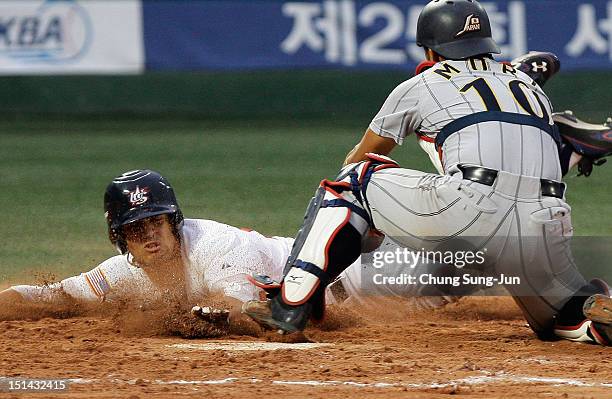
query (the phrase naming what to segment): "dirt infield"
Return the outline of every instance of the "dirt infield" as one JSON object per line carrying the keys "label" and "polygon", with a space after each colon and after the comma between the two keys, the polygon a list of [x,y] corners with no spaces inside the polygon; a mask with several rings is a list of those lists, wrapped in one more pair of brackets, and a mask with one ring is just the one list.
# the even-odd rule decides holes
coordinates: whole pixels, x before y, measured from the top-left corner
{"label": "dirt infield", "polygon": [[[317,328],[309,328],[306,333],[310,343],[276,343],[279,336],[246,328],[243,335],[235,334],[208,339],[189,339],[161,335],[153,330],[132,328],[112,317],[83,317],[0,322],[0,383],[9,378],[70,378],[68,390],[52,397],[89,398],[124,397],[135,398],[182,397],[235,398],[276,396],[281,397],[323,397],[327,398],[384,397],[436,398],[455,394],[478,398],[525,397],[612,397],[612,353],[610,348],[567,342],[542,342],[537,340],[522,320],[518,310],[509,298],[466,298],[435,311],[409,313],[389,310],[399,306],[386,305],[385,311],[359,319],[331,312],[329,321]],[[29,394],[5,393],[0,396],[23,398]],[[31,394],[37,398],[51,395]]]}

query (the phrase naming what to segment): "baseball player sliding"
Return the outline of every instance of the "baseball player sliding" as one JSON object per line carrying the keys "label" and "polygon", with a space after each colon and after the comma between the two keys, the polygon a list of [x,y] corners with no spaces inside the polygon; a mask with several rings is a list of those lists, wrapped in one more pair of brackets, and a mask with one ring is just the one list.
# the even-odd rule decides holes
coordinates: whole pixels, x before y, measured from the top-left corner
{"label": "baseball player sliding", "polygon": [[114,179],[106,189],[104,204],[110,239],[120,254],[105,261],[91,271],[48,286],[17,285],[0,293],[0,319],[20,316],[8,313],[11,307],[2,305],[21,304],[22,316],[27,316],[28,305],[64,303],[68,301],[88,302],[113,301],[120,299],[131,299],[142,302],[155,300],[168,291],[178,294],[177,299],[194,305],[211,291],[222,291],[231,305],[239,306],[245,300],[257,298],[257,289],[247,282],[245,276],[256,272],[280,277],[293,241],[289,238],[267,237],[253,231],[247,231],[213,221],[197,219],[184,219],[171,186],[163,176],[151,170],[138,170],[125,173]]}
{"label": "baseball player sliding", "polygon": [[[417,21],[417,43],[424,48],[427,60],[435,63],[431,68],[402,83],[391,92],[361,140],[346,158],[345,165],[336,181],[322,180],[307,210],[304,224],[297,236],[280,284],[256,275],[252,281],[268,291],[269,301],[250,301],[244,305],[243,311],[264,326],[288,333],[302,330],[310,319],[321,319],[325,306],[325,287],[360,255],[362,238],[375,229],[408,248],[434,252],[441,249],[484,252],[484,262],[473,268],[483,275],[500,279],[514,298],[534,332],[542,339],[564,338],[608,345],[612,342],[612,300],[605,282],[586,282],[574,265],[567,240],[572,235],[571,210],[565,199],[565,184],[560,181],[564,171],[586,159],[596,159],[609,154],[609,139],[594,130],[581,137],[562,129],[563,138],[553,122],[552,106],[547,96],[533,79],[513,66],[497,62],[491,57],[500,50],[492,38],[488,16],[480,4],[475,0],[434,1],[426,5]],[[387,154],[410,133],[416,134],[421,145],[441,173],[437,175],[399,167]],[[570,114],[557,116],[567,128],[573,118]]]}

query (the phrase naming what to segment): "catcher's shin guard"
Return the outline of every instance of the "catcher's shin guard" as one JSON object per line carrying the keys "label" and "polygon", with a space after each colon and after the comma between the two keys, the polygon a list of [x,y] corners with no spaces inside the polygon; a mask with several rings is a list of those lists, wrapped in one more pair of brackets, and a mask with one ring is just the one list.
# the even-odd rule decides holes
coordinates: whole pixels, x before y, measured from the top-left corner
{"label": "catcher's shin guard", "polygon": [[335,182],[323,180],[314,199],[314,205],[310,206],[306,215],[304,226],[297,237],[285,270],[285,274],[281,293],[284,303],[295,306],[305,303],[313,296],[319,287],[324,288],[358,257],[361,251],[361,239],[372,225],[366,194],[366,188],[372,173],[383,168],[399,166],[392,159],[374,154],[367,154],[367,161],[348,166],[343,169]]}
{"label": "catcher's shin guard", "polygon": [[342,189],[347,187],[336,182],[323,181],[309,207],[303,227],[297,235],[291,255],[287,263],[281,289],[280,295],[272,299],[271,306],[274,315],[282,315],[286,323],[292,324],[299,330],[303,329],[306,323],[311,316],[317,319],[323,318],[324,288],[360,255],[361,236],[368,228],[369,216],[348,192],[342,195]]}
{"label": "catcher's shin guard", "polygon": [[372,154],[368,154],[368,160],[344,168],[336,181],[323,180],[308,207],[303,225],[296,237],[292,251],[285,268],[285,272],[279,294],[272,297],[267,305],[271,313],[250,311],[248,305],[244,312],[262,324],[287,332],[302,330],[310,318],[319,319],[323,317],[325,300],[324,296],[325,288],[331,282],[360,255],[362,238],[372,225],[365,193],[371,174],[378,170],[389,167],[397,167],[396,163],[390,159]]}

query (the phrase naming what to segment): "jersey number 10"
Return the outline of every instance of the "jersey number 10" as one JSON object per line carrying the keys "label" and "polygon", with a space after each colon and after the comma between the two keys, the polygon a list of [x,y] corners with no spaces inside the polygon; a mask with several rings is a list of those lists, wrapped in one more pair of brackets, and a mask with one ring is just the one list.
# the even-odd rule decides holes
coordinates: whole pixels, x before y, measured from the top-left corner
{"label": "jersey number 10", "polygon": [[[508,87],[513,97],[525,112],[542,119],[549,121],[549,115],[540,97],[537,93],[530,89],[526,83],[519,80],[513,80],[508,83]],[[484,78],[477,78],[461,88],[460,92],[464,93],[473,88],[481,98],[485,106],[488,111],[502,111],[499,103],[491,88]],[[529,100],[523,87],[528,90],[529,94],[535,97],[539,109],[536,111]]]}

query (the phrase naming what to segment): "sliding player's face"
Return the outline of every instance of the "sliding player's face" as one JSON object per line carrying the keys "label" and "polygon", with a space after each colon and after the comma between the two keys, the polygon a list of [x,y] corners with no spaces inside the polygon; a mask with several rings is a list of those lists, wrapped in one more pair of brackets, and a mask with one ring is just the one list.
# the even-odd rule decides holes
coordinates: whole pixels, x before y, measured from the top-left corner
{"label": "sliding player's face", "polygon": [[179,242],[173,232],[172,226],[169,221],[167,214],[142,219],[123,226],[123,231],[126,239],[128,250],[133,256],[137,264],[144,267],[150,266],[154,266],[173,261],[180,253]]}

